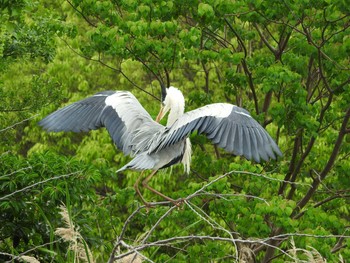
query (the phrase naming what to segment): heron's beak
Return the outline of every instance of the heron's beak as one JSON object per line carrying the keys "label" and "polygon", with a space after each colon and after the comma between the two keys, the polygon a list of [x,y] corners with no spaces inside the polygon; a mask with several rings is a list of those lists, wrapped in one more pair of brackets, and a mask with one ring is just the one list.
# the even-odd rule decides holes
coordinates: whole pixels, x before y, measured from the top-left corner
{"label": "heron's beak", "polygon": [[160,122],[160,121],[164,116],[166,112],[165,111],[163,105],[161,105],[161,108],[156,118],[156,122]]}
{"label": "heron's beak", "polygon": [[170,107],[169,104],[161,104],[161,107],[159,112],[156,118],[156,122],[160,122],[165,115],[170,111]]}

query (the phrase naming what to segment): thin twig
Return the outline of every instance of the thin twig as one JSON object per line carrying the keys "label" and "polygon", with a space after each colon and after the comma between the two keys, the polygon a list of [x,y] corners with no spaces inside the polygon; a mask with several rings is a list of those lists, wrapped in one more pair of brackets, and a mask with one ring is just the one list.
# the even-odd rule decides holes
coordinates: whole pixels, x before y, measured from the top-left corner
{"label": "thin twig", "polygon": [[30,120],[38,116],[40,114],[35,114],[37,115],[34,115],[28,118],[14,124],[5,128],[1,129],[0,132],[3,132],[9,129],[13,128],[18,125],[22,124],[22,123]]}
{"label": "thin twig", "polygon": [[8,255],[6,256],[10,256],[13,258],[10,260],[5,262],[5,263],[9,263],[14,261],[15,260],[19,259],[20,257],[25,255],[40,248],[45,247],[59,242],[63,239],[62,238],[58,238],[60,239],[54,241],[42,244],[34,247],[28,250],[17,255],[8,254],[0,252],[0,254]]}
{"label": "thin twig", "polygon": [[151,234],[155,229],[161,222],[166,217],[175,209],[178,207],[175,205],[174,205],[168,209],[157,221],[148,232],[141,242],[139,243],[144,244],[150,236]]}
{"label": "thin twig", "polygon": [[213,196],[218,198],[223,199],[226,201],[233,201],[225,197],[241,197],[248,198],[257,199],[264,202],[266,205],[270,206],[270,205],[266,199],[257,196],[246,194],[238,194],[240,193],[226,194],[212,193],[206,192],[204,190],[204,192],[197,195],[198,196],[203,196],[201,195],[209,196]]}
{"label": "thin twig", "polygon": [[83,58],[91,61],[96,62],[116,72],[121,74],[125,79],[135,87],[140,90],[144,92],[152,97],[157,100],[160,101],[160,99],[151,93],[144,89],[139,86],[128,77],[122,70],[111,66],[107,64],[99,58],[100,59],[94,59],[86,56],[80,53],[70,46],[67,41],[62,38],[60,38],[67,46],[70,50],[79,56]]}
{"label": "thin twig", "polygon": [[[156,228],[177,206],[173,205],[160,217],[143,239],[141,243],[137,245],[128,245],[123,239],[126,229],[132,220],[141,210],[147,208],[144,206],[138,207],[127,219],[118,238],[109,260],[110,263],[114,262],[114,260],[120,259],[133,254],[140,256],[147,261],[152,262],[152,260],[142,255],[140,251],[144,250],[151,247],[156,247],[165,246],[167,247],[186,242],[190,242],[196,240],[209,240],[223,242],[229,242],[234,245],[236,254],[238,252],[237,248],[237,244],[258,244],[262,247],[267,247],[280,252],[281,254],[294,260],[295,258],[279,247],[279,244],[286,241],[290,237],[298,236],[299,237],[305,237],[322,238],[326,239],[331,238],[350,238],[350,236],[340,235],[318,235],[299,233],[276,234],[269,237],[257,239],[243,239],[235,238],[231,235],[236,233],[235,232],[231,232],[223,227],[218,223],[199,207],[193,204],[190,200],[195,197],[201,195],[212,195],[224,198],[231,195],[212,194],[205,191],[209,186],[234,173],[250,175],[261,177],[269,180],[285,182],[285,180],[281,180],[264,175],[243,171],[231,171],[222,175],[221,175],[209,182],[193,193],[182,199],[181,200],[186,206],[202,220],[212,227],[213,229],[222,231],[230,237],[203,235],[205,236],[178,236],[152,242],[146,242],[149,238],[152,232],[154,232]],[[171,204],[171,202],[155,202],[151,206],[167,205]],[[127,252],[115,255],[120,246],[128,250]],[[253,197],[246,195],[241,195],[245,197]],[[275,243],[278,242],[278,247]]]}
{"label": "thin twig", "polygon": [[71,176],[82,172],[83,171],[79,171],[68,174],[62,175],[61,175],[50,178],[47,179],[39,182],[37,182],[31,185],[25,187],[19,190],[13,192],[9,194],[2,197],[0,197],[0,201],[3,200],[4,200],[12,196],[21,192],[23,192],[39,185],[44,184],[48,182],[53,180],[57,180],[63,178]]}
{"label": "thin twig", "polygon": [[[208,215],[201,209],[197,206],[193,204],[186,200],[183,202],[198,216],[203,220],[206,222],[214,229],[220,230],[228,234],[230,237],[232,241],[232,243],[235,249],[235,254],[238,255],[238,249],[233,236],[231,232],[221,226]],[[205,215],[203,217],[198,211],[197,213],[196,209],[198,210],[203,214]],[[236,260],[238,260],[237,256],[236,255]],[[196,208],[195,210],[194,207]],[[234,233],[237,234],[239,233]]]}
{"label": "thin twig", "polygon": [[[284,251],[280,248],[271,245],[266,243],[266,239],[258,239],[254,240],[250,239],[245,240],[243,239],[234,239],[222,237],[214,236],[196,236],[192,235],[194,236],[179,236],[161,240],[149,243],[134,247],[129,245],[124,242],[120,243],[129,250],[135,250],[139,251],[155,246],[159,247],[160,246],[168,246],[173,243],[179,243],[188,242],[194,240],[205,240],[216,241],[229,242],[231,243],[232,241],[237,242],[249,244],[263,244],[267,246],[271,246],[275,249],[279,251],[288,257],[294,260],[295,260],[295,258]],[[127,252],[119,255],[114,258],[114,260],[120,259],[124,257],[133,253],[135,252],[133,251],[129,251]]]}
{"label": "thin twig", "polygon": [[23,171],[30,169],[32,169],[32,166],[27,166],[29,167],[25,167],[12,172],[11,173],[0,176],[0,179],[7,177],[20,172]]}
{"label": "thin twig", "polygon": [[81,11],[76,8],[78,7],[76,7],[68,0],[66,0],[76,12],[80,14],[89,25],[93,27],[98,27],[90,21]]}

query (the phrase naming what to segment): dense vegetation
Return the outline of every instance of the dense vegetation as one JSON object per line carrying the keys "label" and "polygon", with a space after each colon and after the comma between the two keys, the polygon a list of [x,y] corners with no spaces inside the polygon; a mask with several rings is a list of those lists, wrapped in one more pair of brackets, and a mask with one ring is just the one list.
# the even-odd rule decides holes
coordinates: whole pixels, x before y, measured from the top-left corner
{"label": "dense vegetation", "polygon": [[[41,262],[110,262],[126,254],[137,260],[153,262],[298,262],[306,261],[332,262],[350,258],[349,210],[350,196],[350,76],[350,6],[343,0],[291,1],[211,0],[205,1],[121,0],[11,1],[1,0],[0,5],[0,210],[0,261],[37,260]],[[133,185],[140,173],[132,171],[115,174],[116,170],[130,159],[117,150],[104,129],[83,134],[45,132],[36,124],[40,119],[56,109],[102,90],[131,90],[154,118],[159,110],[161,86],[177,86],[184,92],[188,110],[213,102],[229,102],[246,108],[269,132],[278,143],[284,155],[276,161],[259,164],[228,154],[213,146],[204,136],[191,136],[194,150],[191,173],[187,176],[180,165],[160,172],[152,179],[151,185],[168,196],[186,199],[181,207],[162,203],[159,197],[145,190],[146,200],[157,202],[154,208],[146,210],[135,193]]]}

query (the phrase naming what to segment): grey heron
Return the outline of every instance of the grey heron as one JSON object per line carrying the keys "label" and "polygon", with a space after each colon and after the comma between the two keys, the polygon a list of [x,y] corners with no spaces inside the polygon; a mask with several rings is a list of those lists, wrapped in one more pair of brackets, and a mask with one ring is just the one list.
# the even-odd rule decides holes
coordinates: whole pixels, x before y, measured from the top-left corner
{"label": "grey heron", "polygon": [[[182,162],[187,173],[190,171],[191,153],[191,143],[188,137],[194,131],[205,135],[215,144],[229,152],[257,162],[264,160],[275,159],[282,154],[276,143],[262,126],[244,109],[228,103],[215,103],[184,113],[185,103],[184,97],[180,90],[174,87],[168,87],[162,99],[162,105],[155,122],[134,96],[129,91],[104,91],[55,111],[40,121],[39,125],[48,131],[70,131],[77,132],[93,130],[103,127],[107,129],[115,145],[126,155],[130,155],[133,159],[117,171],[118,172],[128,169],[137,170],[153,170],[149,176],[142,183],[146,188],[168,200],[175,201],[168,197],[148,186],[148,180],[160,169]],[[135,183],[135,188],[144,203],[146,203],[138,188],[141,175]],[[166,127],[158,123],[165,115],[169,112]]]}

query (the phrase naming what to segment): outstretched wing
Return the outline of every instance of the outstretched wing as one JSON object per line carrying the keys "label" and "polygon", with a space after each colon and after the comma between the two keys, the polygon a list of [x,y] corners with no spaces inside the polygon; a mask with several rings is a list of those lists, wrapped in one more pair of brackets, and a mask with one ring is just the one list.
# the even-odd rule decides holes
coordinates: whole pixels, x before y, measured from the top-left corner
{"label": "outstretched wing", "polygon": [[186,113],[181,117],[171,126],[166,128],[159,136],[158,140],[153,145],[149,151],[157,152],[184,139],[193,131],[197,130],[199,134],[205,134],[215,144],[229,152],[238,155],[243,155],[249,160],[254,159],[257,163],[262,160],[276,159],[276,155],[283,155],[275,142],[263,127],[255,120],[251,116],[247,110],[234,105],[223,103],[217,103],[202,107]]}
{"label": "outstretched wing", "polygon": [[[70,131],[77,132],[93,130],[102,127],[106,127],[116,146],[126,154],[130,154],[137,150],[132,142],[135,133],[142,134],[142,140],[147,140],[147,136],[154,135],[160,129],[164,127],[155,122],[134,96],[130,92],[124,91],[105,91],[95,94],[95,95],[67,106],[52,113],[39,122],[40,126],[49,131]],[[145,131],[143,127],[149,127]]]}

